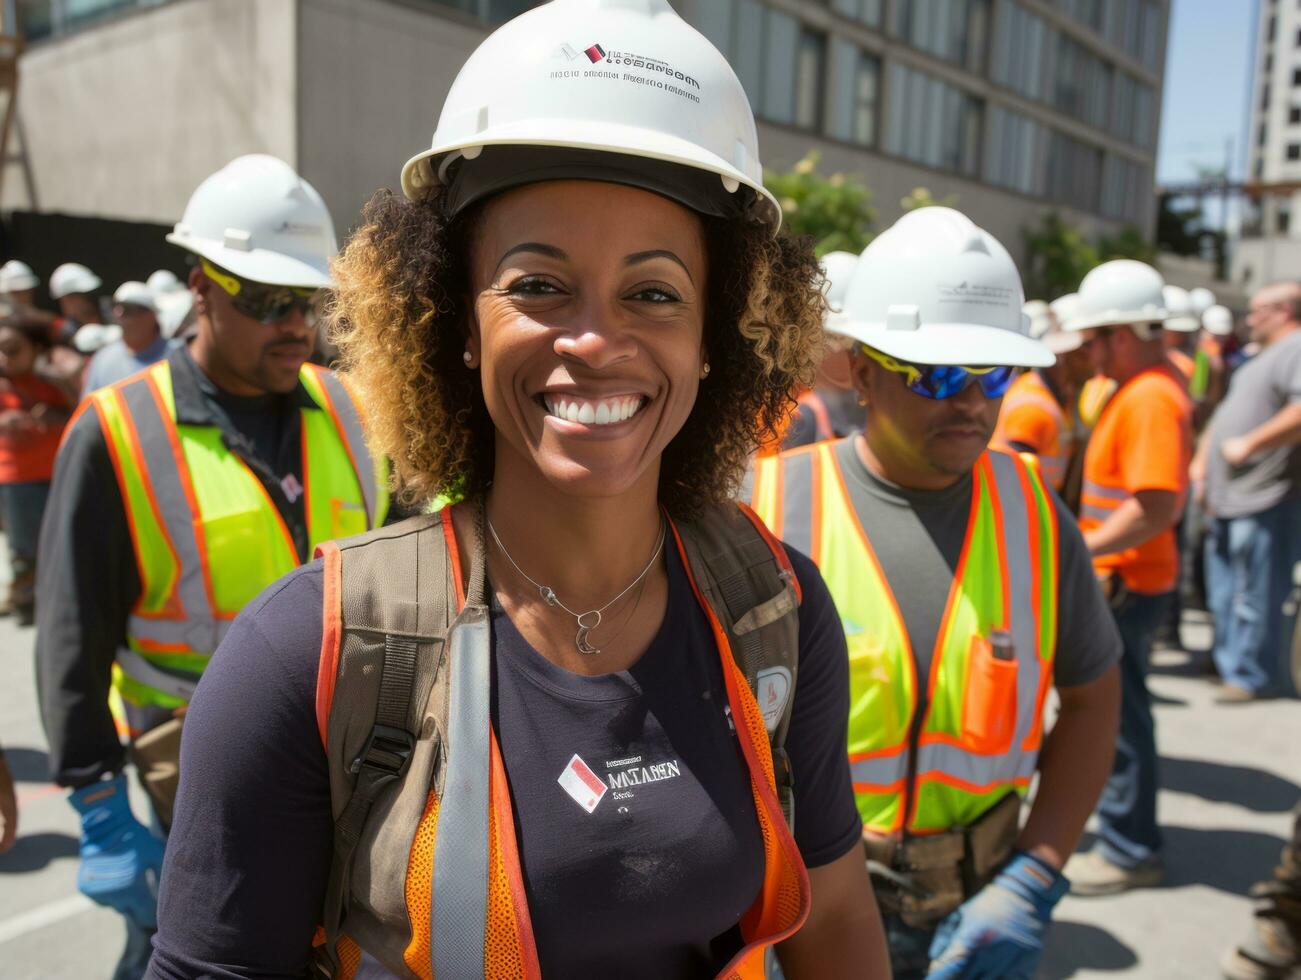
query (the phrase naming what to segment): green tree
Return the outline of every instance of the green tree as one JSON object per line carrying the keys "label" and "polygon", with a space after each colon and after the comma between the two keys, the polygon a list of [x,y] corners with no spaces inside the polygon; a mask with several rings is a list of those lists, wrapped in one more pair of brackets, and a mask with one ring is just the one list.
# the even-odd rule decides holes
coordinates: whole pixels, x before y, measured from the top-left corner
{"label": "green tree", "polygon": [[812,236],[818,257],[837,249],[858,253],[873,239],[872,226],[876,216],[870,191],[864,184],[843,174],[824,176],[818,172],[819,153],[812,151],[786,173],[768,171],[765,175],[765,184],[781,205],[784,221],[792,234]]}
{"label": "green tree", "polygon": [[935,198],[930,190],[923,186],[917,186],[908,195],[901,199],[900,205],[905,212],[931,206],[940,206],[953,208],[957,206],[958,197],[954,194],[949,194],[939,199]]}
{"label": "green tree", "polygon": [[1115,236],[1100,236],[1097,247],[1099,261],[1105,261],[1122,258],[1134,259],[1151,264],[1155,264],[1157,248],[1147,240],[1139,229],[1131,225],[1124,228]]}
{"label": "green tree", "polygon": [[1077,289],[1081,280],[1099,261],[1099,250],[1086,240],[1082,234],[1057,213],[1044,214],[1040,226],[1023,231],[1027,260],[1023,278],[1027,297],[1050,301]]}

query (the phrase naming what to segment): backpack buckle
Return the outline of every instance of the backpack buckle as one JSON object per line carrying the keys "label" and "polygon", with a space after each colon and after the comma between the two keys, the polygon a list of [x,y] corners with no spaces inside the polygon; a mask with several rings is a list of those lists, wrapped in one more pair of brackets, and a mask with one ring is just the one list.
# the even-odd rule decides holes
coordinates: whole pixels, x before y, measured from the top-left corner
{"label": "backpack buckle", "polygon": [[401,777],[408,768],[415,749],[416,739],[404,729],[377,724],[372,729],[369,737],[361,752],[350,768],[355,774],[364,766],[394,777]]}

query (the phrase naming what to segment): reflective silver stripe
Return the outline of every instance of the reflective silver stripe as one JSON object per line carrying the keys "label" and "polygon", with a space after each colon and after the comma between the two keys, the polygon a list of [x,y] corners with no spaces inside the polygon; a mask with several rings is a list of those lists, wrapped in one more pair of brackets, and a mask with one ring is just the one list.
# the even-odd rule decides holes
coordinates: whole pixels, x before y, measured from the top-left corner
{"label": "reflective silver stripe", "polygon": [[360,417],[355,405],[343,384],[332,371],[322,370],[315,373],[326,391],[342,429],[341,436],[347,444],[351,458],[355,462],[366,513],[367,527],[374,527],[378,510],[378,488],[374,463],[369,451]]}
{"label": "reflective silver stripe", "polygon": [[1082,482],[1082,493],[1098,497],[1104,499],[1122,502],[1130,498],[1131,494],[1123,488],[1108,487],[1087,479]]}
{"label": "reflective silver stripe", "polygon": [[1037,765],[1038,752],[1021,752],[1018,744],[1009,752],[996,755],[983,755],[972,753],[952,745],[943,743],[930,743],[919,747],[917,773],[919,777],[938,772],[979,787],[1032,777]]}
{"label": "reflective silver stripe", "polygon": [[188,702],[192,699],[198,678],[192,675],[185,677],[156,666],[134,651],[128,648],[120,648],[116,654],[116,661],[128,678],[142,685],[168,694]]}
{"label": "reflective silver stripe", "polygon": [[178,463],[172,452],[172,442],[169,430],[175,427],[171,419],[165,419],[144,375],[120,388],[123,401],[136,431],[143,460],[144,478],[158,508],[159,516],[173,546],[179,566],[176,588],[185,616],[185,620],[165,620],[131,617],[132,634],[139,639],[164,644],[182,643],[195,652],[213,653],[224,630],[210,607],[196,532],[198,517],[192,510],[185,493]]}
{"label": "reflective silver stripe", "polygon": [[[440,805],[431,890],[431,962],[434,978],[484,978],[489,849],[490,797],[490,675],[491,639],[485,606],[466,606],[453,624],[447,640],[450,659],[448,758],[443,797]],[[514,832],[508,825],[500,833]]]}
{"label": "reflective silver stripe", "polygon": [[[1034,594],[1033,586],[1039,572],[1032,564],[1031,533],[1037,534],[1037,505],[1027,497],[1019,475],[1020,462],[1010,455],[994,451],[990,455],[994,477],[994,484],[1002,511],[1004,542],[1004,558],[1007,564],[1011,629],[1017,662],[1017,722],[1013,745],[1020,746],[1033,728],[1041,670],[1038,622],[1033,604]],[[1030,522],[1032,507],[1036,515],[1034,526]]]}
{"label": "reflective silver stripe", "polygon": [[781,537],[784,542],[807,556],[813,555],[813,536],[821,530],[812,526],[813,504],[813,467],[816,463],[813,452],[805,451],[782,457],[778,466],[777,477],[780,481],[780,504],[782,508],[782,526]]}
{"label": "reflective silver stripe", "polygon": [[895,755],[852,761],[850,765],[852,782],[877,786],[887,786],[906,778],[907,772],[908,751],[905,747]]}

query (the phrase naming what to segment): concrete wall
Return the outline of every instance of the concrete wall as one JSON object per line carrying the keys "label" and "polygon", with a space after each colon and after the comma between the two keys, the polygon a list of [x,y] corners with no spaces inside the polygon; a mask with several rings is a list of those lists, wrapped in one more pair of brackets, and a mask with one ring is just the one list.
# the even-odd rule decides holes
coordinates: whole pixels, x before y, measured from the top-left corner
{"label": "concrete wall", "polygon": [[378,187],[398,189],[401,168],[410,157],[429,146],[445,96],[466,57],[488,33],[484,29],[386,0],[300,0],[300,111],[298,127],[300,172],[322,193],[330,207],[341,235],[357,224],[362,205]]}
{"label": "concrete wall", "polygon": [[1283,237],[1276,238],[1245,239],[1235,242],[1231,265],[1231,278],[1248,296],[1261,287],[1277,281],[1301,279],[1301,240]]}
{"label": "concrete wall", "polygon": [[206,176],[236,156],[251,152],[270,152],[295,164],[296,36],[297,0],[184,0],[159,7],[129,12],[97,28],[32,47],[21,60],[19,95],[21,139],[12,149],[26,149],[34,193],[30,194],[22,168],[12,163],[5,174],[3,207],[167,223],[175,223],[195,186]]}

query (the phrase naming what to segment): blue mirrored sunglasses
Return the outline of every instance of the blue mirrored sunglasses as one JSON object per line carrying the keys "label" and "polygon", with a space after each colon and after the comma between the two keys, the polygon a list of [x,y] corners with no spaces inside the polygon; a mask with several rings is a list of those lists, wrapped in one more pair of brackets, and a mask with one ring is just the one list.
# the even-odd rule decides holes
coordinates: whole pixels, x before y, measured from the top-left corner
{"label": "blue mirrored sunglasses", "polygon": [[923,397],[935,400],[944,400],[958,395],[973,381],[977,383],[985,397],[995,399],[1005,395],[1016,375],[1016,368],[1007,366],[985,367],[971,367],[944,365],[920,365],[898,360],[868,346],[861,345],[862,352],[891,372],[904,375],[909,390]]}

